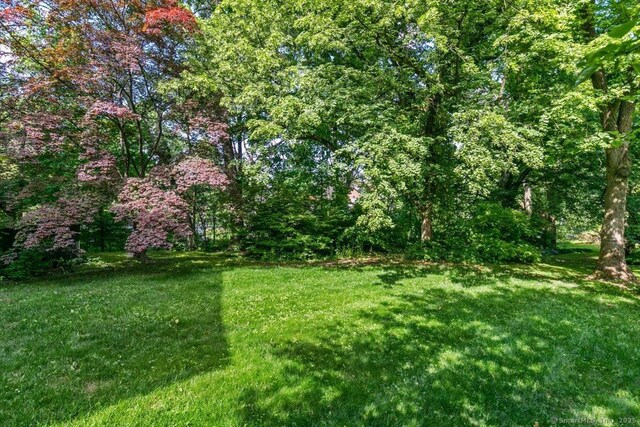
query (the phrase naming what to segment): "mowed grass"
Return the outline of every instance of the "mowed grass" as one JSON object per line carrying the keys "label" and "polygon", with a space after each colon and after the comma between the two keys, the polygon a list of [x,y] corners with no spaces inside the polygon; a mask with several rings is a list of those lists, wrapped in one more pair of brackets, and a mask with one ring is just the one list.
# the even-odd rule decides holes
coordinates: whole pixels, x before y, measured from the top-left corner
{"label": "mowed grass", "polygon": [[417,425],[550,425],[557,419],[640,420],[640,300],[636,293],[583,280],[592,266],[594,253],[555,255],[536,267],[474,267],[400,264],[284,266],[249,264],[210,255],[156,255],[150,265],[140,266],[119,255],[104,255],[80,273],[0,288],[0,425],[210,426],[263,425],[378,425],[382,426]]}

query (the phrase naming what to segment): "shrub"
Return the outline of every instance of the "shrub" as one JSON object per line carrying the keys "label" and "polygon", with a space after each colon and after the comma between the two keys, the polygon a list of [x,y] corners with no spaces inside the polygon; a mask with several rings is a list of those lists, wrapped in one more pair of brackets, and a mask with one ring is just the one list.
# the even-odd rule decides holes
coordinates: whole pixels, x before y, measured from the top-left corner
{"label": "shrub", "polygon": [[496,263],[521,263],[528,264],[535,263],[540,261],[540,250],[529,244],[525,243],[514,243],[496,239],[486,238],[478,241],[473,245],[474,249],[478,256],[478,260],[485,262]]}
{"label": "shrub", "polygon": [[532,223],[532,219],[523,213],[512,209],[505,208],[497,204],[485,203],[477,206],[472,210],[468,218],[453,217],[448,221],[441,225],[433,241],[422,246],[422,252],[412,247],[408,256],[414,259],[418,258],[433,261],[470,262],[509,263],[534,263],[539,261],[541,257],[541,251],[534,245],[539,239],[539,233],[537,229]]}
{"label": "shrub", "polygon": [[70,251],[47,251],[36,248],[22,250],[5,257],[5,259],[10,258],[11,262],[7,264],[2,264],[2,268],[0,274],[10,279],[19,280],[35,276],[41,276],[50,272],[55,269],[67,270],[85,262],[84,258],[78,256]]}
{"label": "shrub", "polygon": [[337,242],[340,236],[352,221],[351,217],[348,212],[331,206],[325,206],[312,200],[302,200],[294,198],[279,197],[268,201],[259,206],[248,219],[246,226],[242,232],[242,248],[248,256],[267,260],[274,259],[297,260],[304,260],[335,255],[337,251]]}
{"label": "shrub", "polygon": [[532,242],[536,240],[539,234],[538,230],[533,226],[531,218],[524,213],[513,209],[506,208],[494,203],[484,203],[477,206],[472,213],[471,226],[473,233],[478,234],[495,239],[513,243],[528,242]]}

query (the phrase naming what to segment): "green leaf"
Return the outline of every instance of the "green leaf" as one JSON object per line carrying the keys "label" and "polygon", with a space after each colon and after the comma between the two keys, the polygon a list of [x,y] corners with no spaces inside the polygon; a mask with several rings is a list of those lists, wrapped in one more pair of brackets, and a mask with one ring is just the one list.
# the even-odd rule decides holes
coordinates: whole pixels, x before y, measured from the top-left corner
{"label": "green leaf", "polygon": [[591,77],[596,71],[599,68],[600,64],[590,64],[579,74],[577,78],[576,85],[580,85],[581,84]]}
{"label": "green leaf", "polygon": [[624,136],[621,132],[617,131],[609,131],[608,134],[612,136],[611,146],[614,148],[619,148],[623,143]]}
{"label": "green leaf", "polygon": [[590,64],[590,63],[594,63],[595,60],[606,56],[610,53],[614,52],[618,49],[618,45],[614,43],[611,43],[591,53],[586,56],[586,62]]}
{"label": "green leaf", "polygon": [[640,44],[637,39],[628,39],[619,45],[616,55],[617,56],[628,54],[632,53],[640,48]]}
{"label": "green leaf", "polygon": [[618,39],[623,37],[629,33],[636,25],[638,21],[635,19],[628,22],[615,26],[609,31],[608,36],[614,38]]}

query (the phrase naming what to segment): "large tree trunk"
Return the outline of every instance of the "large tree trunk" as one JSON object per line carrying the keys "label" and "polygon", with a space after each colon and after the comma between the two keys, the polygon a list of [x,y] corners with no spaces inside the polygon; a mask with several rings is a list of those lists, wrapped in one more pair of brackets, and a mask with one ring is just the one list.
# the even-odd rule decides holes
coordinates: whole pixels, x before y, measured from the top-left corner
{"label": "large tree trunk", "polygon": [[[626,207],[628,188],[628,179],[631,172],[631,159],[629,153],[628,142],[624,140],[627,134],[632,131],[635,103],[618,99],[602,107],[601,116],[603,129],[608,132],[617,132],[623,141],[621,146],[606,149],[607,188],[605,194],[605,212],[601,232],[601,251],[595,276],[607,279],[616,279],[630,281],[636,279],[626,263],[625,252],[625,239]],[[582,11],[584,35],[586,43],[594,40],[597,36],[595,17],[596,1],[592,0],[588,3],[584,2]],[[591,77],[593,87],[605,94],[609,94],[608,79],[605,71],[601,68],[594,73]]]}
{"label": "large tree trunk", "polygon": [[626,280],[634,280],[633,275],[626,263],[625,252],[626,205],[628,189],[628,180],[631,164],[628,152],[628,147],[625,143],[622,147],[607,149],[607,187],[605,195],[605,212],[601,232],[601,250],[598,265],[598,272],[606,278]]}
{"label": "large tree trunk", "polygon": [[[605,207],[604,218],[601,231],[601,249],[597,269],[597,275],[604,278],[631,281],[636,279],[626,263],[625,252],[625,241],[626,211],[628,188],[628,181],[631,171],[632,164],[629,152],[628,142],[623,142],[620,147],[608,148],[606,154],[607,186],[605,196]],[[629,102],[623,102],[613,108],[618,108],[615,124],[617,129],[623,137],[632,130],[634,104]],[[613,117],[603,117],[605,128],[609,128]]]}

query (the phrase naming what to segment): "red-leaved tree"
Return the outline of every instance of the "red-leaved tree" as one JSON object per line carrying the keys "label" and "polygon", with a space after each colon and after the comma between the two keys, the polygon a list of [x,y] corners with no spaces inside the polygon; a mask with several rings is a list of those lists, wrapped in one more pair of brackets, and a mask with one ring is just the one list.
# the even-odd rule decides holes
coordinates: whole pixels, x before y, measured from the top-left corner
{"label": "red-leaved tree", "polygon": [[190,222],[188,201],[183,196],[195,187],[218,188],[226,186],[228,179],[212,161],[199,158],[186,158],[171,169],[160,167],[146,178],[128,178],[113,209],[118,219],[128,221],[134,229],[127,241],[126,250],[144,260],[147,250],[152,248],[171,249],[170,237],[187,240],[192,234],[192,230],[189,226]]}
{"label": "red-leaved tree", "polygon": [[[78,250],[79,227],[92,221],[97,212],[113,210],[117,219],[129,222],[132,231],[126,250],[141,256],[150,248],[170,248],[172,239],[186,238],[195,231],[190,226],[191,200],[188,196],[189,189],[200,186],[208,190],[225,187],[224,175],[216,165],[220,142],[227,138],[223,115],[217,105],[202,112],[187,94],[173,94],[161,90],[162,85],[179,76],[184,69],[183,55],[197,29],[197,22],[192,12],[174,0],[0,0],[0,78],[5,94],[0,97],[0,106],[7,114],[4,130],[0,127],[0,151],[20,167],[23,179],[15,181],[15,189],[4,194],[4,211],[16,218],[19,230],[15,245],[19,248],[43,247],[52,250]],[[24,194],[29,187],[41,189]]]}

